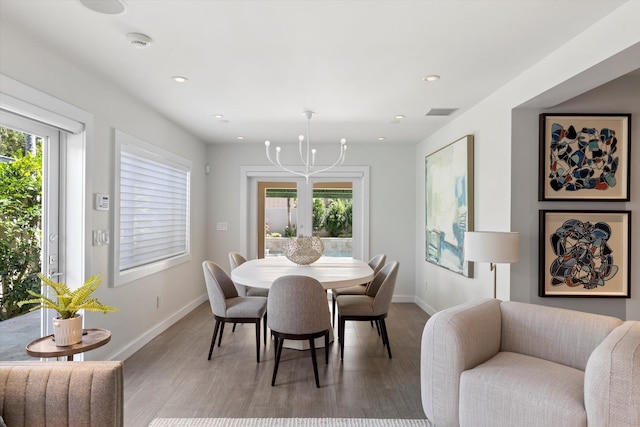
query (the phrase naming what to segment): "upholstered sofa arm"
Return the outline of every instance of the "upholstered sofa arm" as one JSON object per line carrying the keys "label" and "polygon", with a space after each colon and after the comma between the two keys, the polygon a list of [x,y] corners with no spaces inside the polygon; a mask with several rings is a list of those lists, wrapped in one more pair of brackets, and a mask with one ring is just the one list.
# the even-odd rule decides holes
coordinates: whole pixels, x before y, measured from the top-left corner
{"label": "upholstered sofa arm", "polygon": [[8,426],[68,426],[94,427],[111,426],[118,427],[123,426],[123,362],[109,361],[99,362],[0,362],[0,414]]}
{"label": "upholstered sofa arm", "polygon": [[612,331],[595,350],[588,359],[585,373],[584,394],[585,406],[589,425],[600,426],[626,426],[637,425],[640,419],[640,321],[627,321]]}
{"label": "upholstered sofa arm", "polygon": [[423,408],[428,419],[439,427],[458,425],[459,395],[460,376],[463,371],[474,367],[486,361],[499,352],[501,337],[501,320],[500,299],[482,299],[438,312],[428,320],[423,332],[421,346],[421,387]]}

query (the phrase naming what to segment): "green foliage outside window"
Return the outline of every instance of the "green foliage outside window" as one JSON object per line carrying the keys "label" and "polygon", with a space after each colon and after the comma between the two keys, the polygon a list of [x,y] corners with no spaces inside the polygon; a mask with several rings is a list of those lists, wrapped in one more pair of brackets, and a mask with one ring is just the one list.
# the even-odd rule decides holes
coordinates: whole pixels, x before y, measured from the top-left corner
{"label": "green foliage outside window", "polygon": [[330,237],[339,237],[345,234],[345,230],[347,226],[347,215],[345,202],[341,199],[337,199],[332,201],[328,208],[325,223],[325,228],[329,234]]}
{"label": "green foliage outside window", "polygon": [[292,226],[285,227],[284,232],[285,237],[296,237],[297,235],[296,225],[294,224],[290,225]]}
{"label": "green foliage outside window", "polygon": [[0,155],[6,156],[14,158],[18,156],[22,156],[25,150],[25,134],[8,128],[0,127]]}
{"label": "green foliage outside window", "polygon": [[0,155],[14,158],[15,161],[0,163],[0,234],[0,320],[5,320],[28,311],[28,307],[18,307],[17,303],[29,297],[28,291],[40,291],[40,281],[37,275],[41,270],[41,196],[42,180],[41,163],[42,159],[41,144],[38,144],[36,155],[24,155],[25,137],[23,133],[0,127],[1,135]]}
{"label": "green foliage outside window", "polygon": [[320,231],[323,227],[325,221],[326,209],[323,199],[319,198],[313,198],[312,215],[313,228],[313,232],[316,233]]}
{"label": "green foliage outside window", "polygon": [[345,232],[348,237],[352,236],[353,213],[353,207],[352,200],[348,200],[346,203],[345,208],[346,221]]}

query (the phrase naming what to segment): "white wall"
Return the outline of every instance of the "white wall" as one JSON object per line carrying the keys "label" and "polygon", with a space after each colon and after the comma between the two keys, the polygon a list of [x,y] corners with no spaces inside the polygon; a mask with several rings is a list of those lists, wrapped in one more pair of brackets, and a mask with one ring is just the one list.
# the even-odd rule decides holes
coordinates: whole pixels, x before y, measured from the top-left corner
{"label": "white wall", "polygon": [[[58,56],[41,41],[33,40],[3,22],[0,32],[0,50],[2,54],[0,73],[57,98],[92,114],[94,118],[93,132],[88,142],[90,148],[87,162],[89,193],[113,193],[114,145],[113,132],[117,128],[193,161],[191,223],[192,261],[163,272],[116,288],[106,286],[110,276],[109,267],[110,245],[89,248],[90,274],[104,273],[106,281],[96,294],[102,302],[118,307],[121,311],[106,315],[91,313],[86,314],[85,327],[100,327],[113,331],[110,344],[85,354],[87,359],[124,359],[173,322],[204,300],[205,292],[201,263],[205,258],[206,243],[202,231],[206,228],[204,162],[206,149],[203,143],[103,78],[98,71],[81,69],[73,62]],[[110,229],[112,211],[104,212],[89,210],[85,215],[90,229]],[[156,308],[156,297],[160,297],[160,308]]]}
{"label": "white wall", "polygon": [[[640,16],[640,2],[628,2],[522,74],[417,146],[416,171],[416,198],[424,200],[424,156],[467,134],[473,134],[475,138],[475,230],[519,231],[522,235],[522,262],[510,268],[504,265],[498,266],[498,299],[509,299],[529,295],[534,284],[537,290],[537,270],[528,268],[524,271],[520,266],[537,265],[537,229],[532,229],[533,215],[537,225],[537,113],[543,108],[548,108],[640,67],[640,30],[634,17]],[[417,204],[416,241],[416,263],[417,301],[429,314],[478,297],[492,297],[492,278],[487,264],[475,265],[476,277],[471,280],[424,261],[424,202]],[[532,109],[535,119],[523,118],[520,111],[512,111],[518,107]],[[638,314],[626,312],[628,318]],[[512,124],[512,119],[517,125],[517,133]]]}
{"label": "white wall", "polygon": [[[413,247],[414,236],[415,194],[415,171],[412,166],[415,153],[414,145],[381,143],[374,145],[349,145],[346,166],[369,165],[370,169],[370,254],[386,253],[388,261],[397,260],[401,263],[393,301],[413,301],[415,290],[415,265]],[[219,264],[228,271],[228,252],[239,250],[241,236],[240,207],[247,200],[239,200],[240,186],[240,166],[268,165],[263,144],[236,143],[209,146],[208,161],[211,165],[211,173],[208,177],[207,212],[209,226],[207,231],[208,251],[211,260]],[[228,231],[217,231],[214,226],[218,222],[228,222]],[[297,147],[283,146],[283,152],[296,151]],[[326,151],[324,144],[319,150]]]}

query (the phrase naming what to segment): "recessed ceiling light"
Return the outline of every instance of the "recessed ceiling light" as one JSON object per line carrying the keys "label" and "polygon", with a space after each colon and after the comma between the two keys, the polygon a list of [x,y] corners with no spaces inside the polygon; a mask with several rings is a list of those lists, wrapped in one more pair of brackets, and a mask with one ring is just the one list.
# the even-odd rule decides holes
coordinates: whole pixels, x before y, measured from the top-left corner
{"label": "recessed ceiling light", "polygon": [[219,120],[220,118],[221,120],[224,116],[221,114],[215,114],[213,117]]}
{"label": "recessed ceiling light", "polygon": [[403,119],[406,117],[403,115],[396,115],[395,114],[394,119],[399,120]]}
{"label": "recessed ceiling light", "polygon": [[188,81],[188,78],[181,76],[173,76],[172,79],[179,83],[184,83]]}
{"label": "recessed ceiling light", "polygon": [[244,140],[244,136],[237,136],[236,138],[239,140]]}
{"label": "recessed ceiling light", "polygon": [[383,137],[378,137],[378,139],[377,137],[378,141],[383,141],[387,138]]}
{"label": "recessed ceiling light", "polygon": [[79,0],[83,5],[89,9],[99,13],[111,15],[116,15],[125,12],[127,8],[124,0]]}
{"label": "recessed ceiling light", "polygon": [[440,79],[440,76],[438,75],[428,75],[423,78],[423,80],[426,82],[432,82],[436,81]]}

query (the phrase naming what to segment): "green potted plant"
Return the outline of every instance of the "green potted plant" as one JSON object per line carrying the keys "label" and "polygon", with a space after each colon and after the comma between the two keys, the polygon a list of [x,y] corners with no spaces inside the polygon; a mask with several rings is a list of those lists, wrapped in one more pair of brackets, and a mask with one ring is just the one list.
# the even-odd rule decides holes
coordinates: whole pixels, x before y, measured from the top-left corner
{"label": "green potted plant", "polygon": [[56,282],[42,275],[38,274],[43,283],[54,291],[55,296],[49,297],[45,294],[27,290],[33,298],[19,302],[18,306],[29,304],[37,304],[28,311],[46,308],[55,310],[58,314],[53,323],[54,329],[54,339],[57,346],[67,346],[80,342],[82,338],[82,316],[77,313],[81,310],[92,311],[107,313],[117,311],[117,308],[103,304],[96,298],[92,297],[92,293],[99,287],[103,279],[100,274],[88,278],[79,288],[72,290],[65,284]]}

